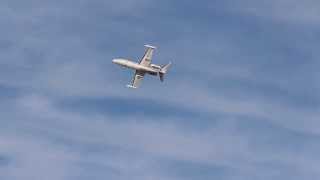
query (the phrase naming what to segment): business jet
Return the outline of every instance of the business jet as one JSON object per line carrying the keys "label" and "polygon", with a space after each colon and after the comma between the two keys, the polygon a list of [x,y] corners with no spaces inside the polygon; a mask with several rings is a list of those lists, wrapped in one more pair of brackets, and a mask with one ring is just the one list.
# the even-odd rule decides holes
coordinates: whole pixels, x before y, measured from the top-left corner
{"label": "business jet", "polygon": [[171,65],[171,61],[166,65],[162,66],[154,64],[151,63],[152,58],[154,50],[156,49],[156,47],[149,45],[145,45],[146,49],[144,56],[141,59],[139,63],[134,62],[126,59],[113,59],[112,62],[123,67],[124,67],[135,70],[135,73],[132,80],[130,85],[127,85],[127,87],[132,88],[138,88],[140,85],[143,79],[145,74],[147,74],[155,76],[159,76],[161,82],[165,81],[164,80],[164,77],[168,70]]}

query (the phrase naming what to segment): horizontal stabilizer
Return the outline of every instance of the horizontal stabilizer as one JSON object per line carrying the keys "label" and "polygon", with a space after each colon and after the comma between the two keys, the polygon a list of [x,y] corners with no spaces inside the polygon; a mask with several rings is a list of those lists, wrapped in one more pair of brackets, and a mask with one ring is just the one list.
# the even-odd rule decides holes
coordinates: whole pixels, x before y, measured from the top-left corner
{"label": "horizontal stabilizer", "polygon": [[172,63],[170,61],[168,64],[162,67],[160,72],[163,73],[167,73],[168,70]]}
{"label": "horizontal stabilizer", "polygon": [[164,76],[168,71],[168,70],[172,63],[170,61],[168,64],[162,67],[161,68],[160,72],[159,73],[160,81],[163,82],[164,80]]}
{"label": "horizontal stabilizer", "polygon": [[156,49],[156,47],[151,45],[146,44],[145,46],[144,44],[145,47],[153,49]]}
{"label": "horizontal stabilizer", "polygon": [[131,85],[127,85],[128,88],[131,88],[136,89],[137,87]]}

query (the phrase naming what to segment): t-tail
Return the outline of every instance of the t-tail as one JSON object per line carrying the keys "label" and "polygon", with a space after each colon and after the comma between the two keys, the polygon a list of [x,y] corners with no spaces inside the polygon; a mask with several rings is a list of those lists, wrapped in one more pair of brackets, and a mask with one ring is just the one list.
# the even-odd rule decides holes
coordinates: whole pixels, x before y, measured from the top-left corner
{"label": "t-tail", "polygon": [[166,65],[162,66],[160,72],[159,73],[160,81],[163,82],[164,80],[164,76],[168,71],[168,70],[172,63],[170,62]]}

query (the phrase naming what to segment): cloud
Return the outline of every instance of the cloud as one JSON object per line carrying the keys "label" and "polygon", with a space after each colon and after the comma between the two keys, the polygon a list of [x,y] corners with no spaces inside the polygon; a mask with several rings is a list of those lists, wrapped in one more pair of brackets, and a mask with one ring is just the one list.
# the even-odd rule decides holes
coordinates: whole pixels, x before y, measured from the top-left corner
{"label": "cloud", "polygon": [[316,25],[319,20],[319,2],[314,0],[301,1],[295,0],[293,1],[285,0],[257,1],[248,0],[240,2],[226,1],[222,4],[226,6],[229,10],[236,13],[238,12],[253,16],[255,16],[259,18],[263,18],[276,21],[280,23],[300,24],[311,25]]}
{"label": "cloud", "polygon": [[[315,31],[316,16],[311,13],[300,17],[299,13],[307,11],[310,1],[293,3],[302,5],[290,8],[287,1],[253,2],[208,2],[204,5],[192,2],[114,1],[67,1],[31,1],[27,3],[3,0],[0,13],[1,36],[0,45],[0,99],[1,126],[0,151],[0,179],[20,179],[24,177],[35,179],[182,179],[286,179],[307,179],[318,176],[319,159],[315,158],[319,148],[318,138],[319,100],[317,73],[317,41],[312,35]],[[122,71],[111,63],[112,58],[122,56],[137,60],[143,53],[142,43],[151,42],[160,47],[155,55],[155,63],[163,64],[170,60],[175,62],[164,84],[160,84],[156,77],[146,77],[142,88],[134,92],[123,86],[130,81],[132,71]]]}
{"label": "cloud", "polygon": [[[313,173],[318,173],[317,169],[305,169],[306,163],[318,164],[318,160],[311,158],[316,151],[308,151],[309,147],[320,148],[318,145],[314,146],[317,137],[307,139],[311,141],[301,144],[303,148],[299,149],[295,152],[288,152],[285,146],[293,147],[300,143],[300,138],[306,138],[304,134],[296,134],[295,132],[263,123],[268,129],[253,121],[240,121],[233,119],[211,119],[217,122],[205,128],[195,129],[188,126],[183,127],[179,124],[173,124],[177,121],[169,117],[172,121],[164,121],[160,115],[157,119],[151,116],[137,116],[129,118],[115,117],[110,117],[99,112],[89,114],[78,112],[70,112],[68,107],[61,108],[55,100],[45,96],[33,95],[18,98],[15,104],[20,113],[17,117],[4,113],[5,117],[11,119],[7,129],[2,133],[7,134],[14,128],[19,132],[13,137],[9,135],[4,135],[3,146],[19,150],[21,157],[20,164],[24,161],[33,162],[35,158],[40,158],[42,163],[48,160],[53,164],[42,168],[49,168],[56,163],[62,163],[57,170],[50,170],[49,174],[58,170],[57,176],[65,177],[74,176],[83,168],[93,168],[100,176],[107,176],[98,169],[106,169],[110,172],[108,177],[123,178],[131,176],[136,178],[163,177],[171,176],[165,168],[166,164],[172,164],[172,161],[207,165],[210,168],[220,168],[225,169],[226,174],[231,173],[240,177],[255,176],[264,178],[270,176],[264,171],[268,168],[276,173],[276,167],[272,164],[267,166],[263,164],[269,161],[282,164],[281,169],[288,171],[293,163],[298,170],[296,176],[301,177]],[[43,174],[35,174],[36,171],[28,170],[28,164],[22,167],[22,172],[28,171],[28,176],[35,178],[42,178]],[[289,139],[299,139],[298,143],[293,141],[285,142],[286,146],[278,144]],[[27,153],[40,151],[46,153],[38,156]],[[79,173],[80,177],[96,177],[93,175]],[[1,154],[10,154],[12,150],[4,149]],[[19,137],[25,137],[24,144],[20,145]],[[299,160],[293,162],[292,157],[299,156]],[[255,166],[259,167],[262,172],[256,173]],[[18,172],[10,164],[9,168],[14,172]],[[162,166],[153,161],[163,161]],[[149,167],[150,172],[141,170]],[[269,134],[270,130],[274,131],[273,135]],[[29,150],[29,146],[36,149]],[[86,157],[89,153],[93,157]],[[17,157],[14,154],[8,157]],[[49,149],[43,150],[44,146]],[[21,146],[26,148],[17,148]]]}
{"label": "cloud", "polygon": [[1,174],[1,179],[20,179],[24,178],[31,179],[63,179],[67,178],[68,170],[69,166],[68,163],[73,159],[72,154],[69,154],[63,149],[41,141],[26,137],[22,138],[21,136],[6,135],[1,133],[0,145],[1,149],[0,153],[5,155],[9,159],[7,164],[4,168]]}

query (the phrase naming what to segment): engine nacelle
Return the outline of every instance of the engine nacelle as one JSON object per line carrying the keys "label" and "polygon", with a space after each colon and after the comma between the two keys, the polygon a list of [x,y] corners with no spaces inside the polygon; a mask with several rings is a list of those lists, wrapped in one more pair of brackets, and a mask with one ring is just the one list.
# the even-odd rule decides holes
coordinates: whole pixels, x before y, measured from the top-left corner
{"label": "engine nacelle", "polygon": [[153,68],[157,69],[161,69],[161,66],[153,64],[149,65]]}

